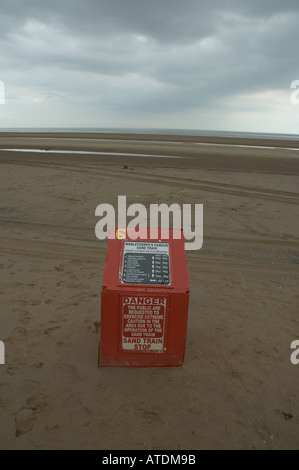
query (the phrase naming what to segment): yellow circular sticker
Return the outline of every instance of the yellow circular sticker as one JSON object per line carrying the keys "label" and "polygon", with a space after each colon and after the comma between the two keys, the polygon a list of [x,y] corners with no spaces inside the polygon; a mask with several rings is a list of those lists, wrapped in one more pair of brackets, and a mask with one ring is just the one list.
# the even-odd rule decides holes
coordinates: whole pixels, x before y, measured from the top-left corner
{"label": "yellow circular sticker", "polygon": [[120,240],[123,239],[127,238],[126,237],[126,229],[123,229],[121,228],[117,230],[116,233],[116,238]]}

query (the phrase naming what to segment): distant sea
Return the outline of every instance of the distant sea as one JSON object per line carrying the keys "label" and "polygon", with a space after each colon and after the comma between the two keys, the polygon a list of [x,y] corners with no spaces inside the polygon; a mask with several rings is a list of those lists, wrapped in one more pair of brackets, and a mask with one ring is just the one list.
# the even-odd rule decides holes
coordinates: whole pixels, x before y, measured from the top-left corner
{"label": "distant sea", "polygon": [[299,140],[299,134],[269,133],[240,132],[232,131],[199,130],[193,129],[183,129],[139,128],[89,128],[83,127],[85,128],[1,128],[0,132],[40,132],[57,133],[61,132],[72,133],[114,133],[137,134],[147,134],[176,135],[189,136],[222,137],[229,137],[259,139],[292,140]]}

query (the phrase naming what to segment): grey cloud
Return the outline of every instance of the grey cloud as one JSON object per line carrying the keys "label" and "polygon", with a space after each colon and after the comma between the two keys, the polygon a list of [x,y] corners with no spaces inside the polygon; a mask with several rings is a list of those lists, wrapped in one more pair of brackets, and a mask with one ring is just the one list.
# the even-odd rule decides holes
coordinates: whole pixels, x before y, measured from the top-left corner
{"label": "grey cloud", "polygon": [[139,0],[84,0],[52,0],[48,2],[32,0],[3,0],[1,7],[1,23],[6,31],[17,28],[29,18],[38,20],[47,23],[58,23],[76,35],[95,35],[99,37],[110,33],[130,33],[143,34],[154,39],[168,42],[191,42],[199,38],[212,35],[217,31],[218,25],[228,13],[249,18],[255,17],[266,18],[284,12],[298,12],[298,2],[290,0],[283,1],[279,0],[264,1],[216,0],[172,0],[155,1]]}
{"label": "grey cloud", "polygon": [[82,113],[94,105],[96,114],[99,107],[112,113],[178,113],[199,108],[214,108],[228,97],[268,90],[286,90],[292,80],[299,78],[297,59],[299,11],[298,1],[185,0],[167,0],[150,2],[142,0],[110,0],[104,1],[54,0],[47,2],[32,0],[3,0],[1,4],[0,27],[0,43],[1,79],[7,83],[8,95],[17,96],[17,89],[44,94],[45,102],[56,99],[77,104]]}

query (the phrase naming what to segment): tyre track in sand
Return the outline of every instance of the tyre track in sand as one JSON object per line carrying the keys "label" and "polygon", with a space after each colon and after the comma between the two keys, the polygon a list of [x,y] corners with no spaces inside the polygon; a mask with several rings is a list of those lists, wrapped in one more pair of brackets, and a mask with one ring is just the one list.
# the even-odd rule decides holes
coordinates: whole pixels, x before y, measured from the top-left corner
{"label": "tyre track in sand", "polygon": [[49,163],[14,161],[9,159],[5,160],[1,159],[1,163],[13,165],[36,166],[44,168],[49,168],[53,170],[68,171],[83,174],[87,174],[92,177],[106,176],[123,179],[128,179],[140,181],[148,183],[153,183],[171,186],[217,193],[249,198],[263,199],[283,203],[299,205],[299,193],[284,191],[258,188],[254,187],[207,181],[200,181],[187,178],[183,178],[163,175],[163,178],[158,174],[144,174],[146,173],[127,169],[122,171],[95,166],[79,165],[77,163],[75,168],[68,164],[58,163]]}
{"label": "tyre track in sand", "polygon": [[[10,238],[0,238],[0,255],[16,255],[27,256],[41,259],[58,259],[62,258],[83,260],[89,263],[97,264],[106,256],[106,243],[98,242],[98,246],[92,246],[73,243],[63,243],[39,241],[29,241],[24,239]],[[236,271],[253,273],[262,272],[260,273],[275,272],[281,274],[293,274],[299,277],[299,270],[298,265],[277,263],[273,262],[269,263],[253,262],[249,262],[231,258],[233,257],[225,258],[201,255],[201,251],[193,252],[187,252],[187,259],[190,271],[190,274],[195,271],[199,271],[215,273],[220,273],[224,271]],[[233,239],[229,239],[229,243],[233,243]]]}
{"label": "tyre track in sand", "polygon": [[[208,250],[187,253],[188,263],[193,271],[218,272],[225,270],[234,270],[250,272],[266,272],[273,271],[298,274],[297,253],[299,246],[299,239],[277,239],[257,236],[253,233],[252,237],[223,237],[212,234],[204,235],[204,249],[206,245]],[[56,258],[60,256],[70,258],[75,258],[79,257],[89,262],[98,263],[98,256],[104,256],[106,249],[106,245],[96,240],[93,227],[71,226],[59,224],[29,222],[9,219],[7,216],[0,218],[3,238],[0,238],[0,254],[18,254],[26,256]],[[166,185],[170,187],[199,190],[232,195],[237,197],[254,198],[277,201],[281,203],[294,204],[299,204],[299,194],[288,191],[282,191],[235,184],[212,182],[174,176],[166,176],[155,173],[145,173],[132,168],[124,169],[116,168],[120,165],[100,166],[96,163],[90,164],[81,164],[76,161],[74,168],[70,162],[19,160],[14,161],[1,158],[2,163],[12,165],[32,166],[59,171],[86,174],[92,178],[106,177]],[[266,250],[263,259],[258,256],[249,261],[245,252],[254,247],[260,250],[263,246]],[[221,245],[230,249],[229,255],[217,256],[217,250]],[[20,237],[14,238],[13,230],[18,230]],[[30,239],[30,234],[34,233],[34,241]],[[288,252],[291,248],[296,249],[294,253]],[[152,170],[148,166],[145,171]],[[232,253],[231,247],[236,248]]]}
{"label": "tyre track in sand", "polygon": [[[35,230],[40,230],[42,236],[43,232],[51,233],[55,233],[55,232],[61,236],[67,236],[73,243],[74,239],[72,235],[76,234],[75,239],[81,242],[95,243],[97,243],[96,238],[91,242],[91,233],[94,233],[94,229],[86,227],[69,225],[46,223],[36,223],[32,221],[28,222],[18,220],[18,221],[5,218],[0,216],[0,228],[3,227],[7,229],[15,227],[22,227],[27,230],[32,227]],[[290,247],[299,248],[299,240],[270,239],[264,238],[232,237],[227,237],[215,235],[204,235],[204,243],[214,244],[215,242],[233,245],[238,244],[250,246],[253,245],[262,245],[275,247],[292,248]],[[95,225],[97,219],[95,218]]]}

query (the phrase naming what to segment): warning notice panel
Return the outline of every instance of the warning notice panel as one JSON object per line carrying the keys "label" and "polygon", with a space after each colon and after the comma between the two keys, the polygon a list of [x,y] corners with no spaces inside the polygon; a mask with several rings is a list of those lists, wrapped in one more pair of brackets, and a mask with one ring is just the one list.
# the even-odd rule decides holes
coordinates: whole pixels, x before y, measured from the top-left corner
{"label": "warning notice panel", "polygon": [[163,296],[123,296],[121,300],[122,308],[122,349],[126,350],[146,352],[164,351],[164,338],[166,317],[167,301],[167,297]]}

